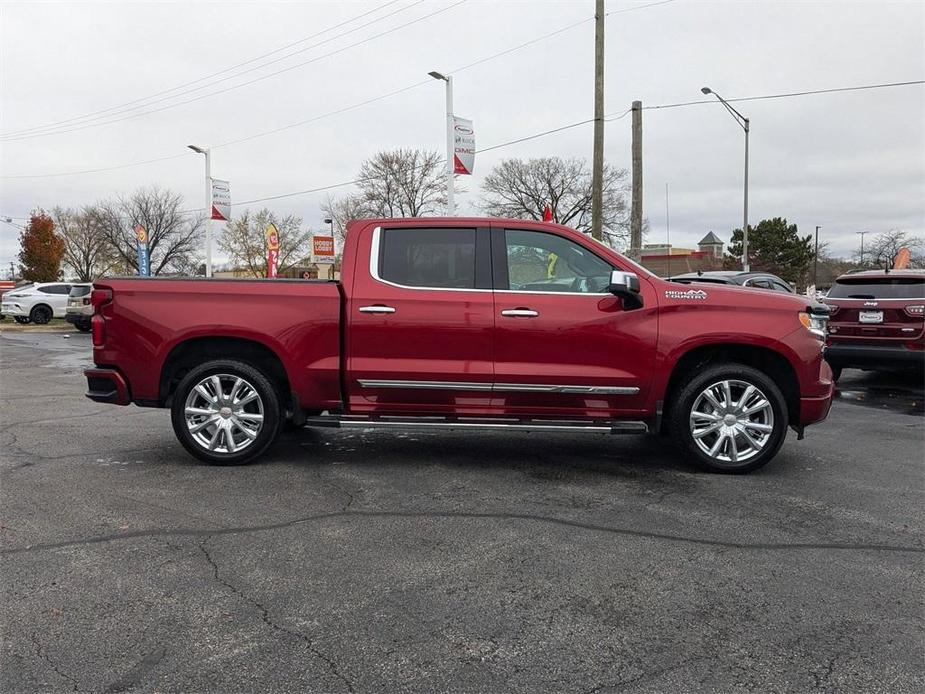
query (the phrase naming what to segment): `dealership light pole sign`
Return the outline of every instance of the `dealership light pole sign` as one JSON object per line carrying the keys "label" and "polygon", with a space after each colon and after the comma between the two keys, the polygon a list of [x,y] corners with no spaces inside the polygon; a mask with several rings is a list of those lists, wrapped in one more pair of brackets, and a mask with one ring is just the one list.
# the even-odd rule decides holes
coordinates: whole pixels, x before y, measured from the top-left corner
{"label": "dealership light pole sign", "polygon": [[149,243],[148,234],[144,226],[137,224],[134,228],[138,261],[138,275],[145,277],[150,276],[149,247]]}
{"label": "dealership light pole sign", "polygon": [[277,278],[279,255],[279,233],[277,228],[274,223],[269,223],[266,228],[265,232],[267,255],[267,278]]}
{"label": "dealership light pole sign", "polygon": [[471,175],[474,169],[475,148],[476,150],[473,121],[453,115],[454,166],[454,174]]}
{"label": "dealership light pole sign", "polygon": [[229,221],[231,216],[230,211],[231,206],[230,187],[230,182],[212,178],[212,189],[211,220]]}

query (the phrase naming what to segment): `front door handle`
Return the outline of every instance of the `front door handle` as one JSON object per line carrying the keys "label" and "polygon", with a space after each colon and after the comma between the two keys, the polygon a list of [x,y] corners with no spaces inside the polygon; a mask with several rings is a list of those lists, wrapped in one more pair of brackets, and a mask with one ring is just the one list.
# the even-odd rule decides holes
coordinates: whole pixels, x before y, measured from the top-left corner
{"label": "front door handle", "polygon": [[370,306],[363,306],[358,309],[360,313],[381,314],[391,314],[396,312],[396,309],[392,307],[383,305],[374,305]]}
{"label": "front door handle", "polygon": [[526,308],[518,308],[514,309],[501,310],[501,315],[507,317],[536,317],[540,314],[534,310]]}

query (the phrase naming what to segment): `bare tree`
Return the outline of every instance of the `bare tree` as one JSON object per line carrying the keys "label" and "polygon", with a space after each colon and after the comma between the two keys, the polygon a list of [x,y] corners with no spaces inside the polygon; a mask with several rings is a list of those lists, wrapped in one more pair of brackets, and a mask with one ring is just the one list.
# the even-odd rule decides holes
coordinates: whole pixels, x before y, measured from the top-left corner
{"label": "bare tree", "polygon": [[[890,230],[874,237],[865,250],[863,260],[866,264],[890,270],[894,265],[900,250],[905,247],[910,251],[911,256],[908,266],[914,268],[925,267],[925,255],[923,255],[923,240],[918,237],[910,236],[907,232],[899,230]],[[859,251],[854,254],[861,261]]]}
{"label": "bare tree", "polygon": [[99,212],[93,205],[80,210],[56,207],[52,212],[58,232],[63,236],[65,243],[63,262],[77,277],[79,281],[90,282],[111,270],[118,261],[116,252],[101,229]]}
{"label": "bare tree", "polygon": [[138,264],[134,227],[138,224],[142,225],[148,233],[151,274],[194,274],[199,266],[204,217],[192,217],[182,212],[183,200],[182,195],[155,187],[137,189],[130,196],[102,202],[96,206],[100,231],[117,254],[119,263],[130,271],[137,270]]}
{"label": "bare tree", "polygon": [[[546,206],[550,207],[553,221],[573,228],[587,234],[591,232],[591,203],[592,175],[586,160],[576,158],[546,157],[532,160],[512,159],[504,160],[493,168],[483,181],[482,209],[491,216],[541,220]],[[604,171],[603,226],[605,240],[612,246],[629,238],[629,210],[626,201],[627,171],[606,165]]]}
{"label": "bare tree", "polygon": [[379,152],[362,164],[357,185],[368,214],[384,217],[414,217],[436,213],[446,204],[445,183],[440,155],[435,151],[426,151],[410,149]]}
{"label": "bare tree", "polygon": [[264,208],[253,214],[249,209],[237,216],[226,225],[223,235],[218,239],[218,245],[229,257],[236,268],[243,269],[255,277],[265,277],[267,269],[265,231],[269,223],[275,223],[279,233],[279,251],[278,268],[282,271],[304,260],[310,253],[310,234],[301,230],[303,218],[293,215],[279,218]]}
{"label": "bare tree", "polygon": [[366,217],[372,214],[365,199],[359,195],[350,195],[339,199],[329,194],[321,204],[322,211],[326,217],[332,220],[334,234],[337,240],[337,245],[342,247],[346,234],[346,228],[349,221]]}

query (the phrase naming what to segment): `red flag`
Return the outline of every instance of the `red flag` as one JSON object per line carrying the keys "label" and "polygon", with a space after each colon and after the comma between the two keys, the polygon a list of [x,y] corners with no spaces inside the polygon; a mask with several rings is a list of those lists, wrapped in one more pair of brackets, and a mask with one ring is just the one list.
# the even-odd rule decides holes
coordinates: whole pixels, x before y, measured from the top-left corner
{"label": "red flag", "polygon": [[549,205],[546,205],[543,211],[543,222],[551,222],[553,218],[552,211]]}

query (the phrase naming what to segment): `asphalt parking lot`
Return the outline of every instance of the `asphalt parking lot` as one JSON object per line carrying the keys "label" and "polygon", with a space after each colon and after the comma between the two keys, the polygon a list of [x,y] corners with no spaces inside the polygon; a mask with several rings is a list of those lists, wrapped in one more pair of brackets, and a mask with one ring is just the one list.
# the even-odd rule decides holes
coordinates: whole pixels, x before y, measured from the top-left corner
{"label": "asphalt parking lot", "polygon": [[303,430],[288,434],[261,465],[216,469],[195,463],[173,438],[167,411],[99,405],[85,399],[81,370],[90,361],[88,336],[21,333],[0,335],[2,551],[2,692],[726,692],[915,692],[925,688],[925,573],[922,384],[907,376],[847,372],[828,421],[809,430],[801,443],[792,434],[775,462],[751,476],[718,476],[691,471],[668,444],[653,438],[511,434],[402,434]]}

